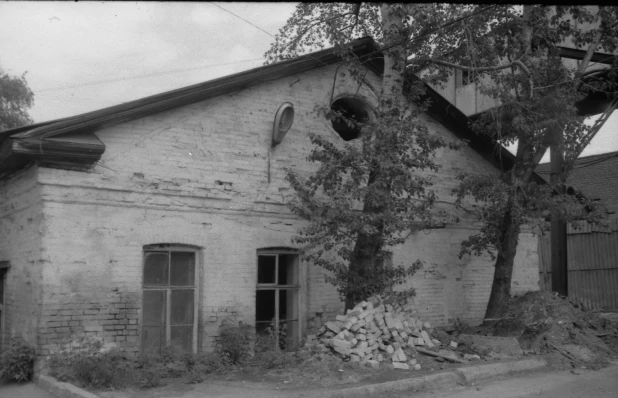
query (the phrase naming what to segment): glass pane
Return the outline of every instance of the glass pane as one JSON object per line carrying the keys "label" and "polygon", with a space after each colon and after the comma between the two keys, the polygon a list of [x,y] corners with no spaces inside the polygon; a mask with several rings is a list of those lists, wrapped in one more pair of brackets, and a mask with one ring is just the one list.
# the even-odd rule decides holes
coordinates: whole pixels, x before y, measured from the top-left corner
{"label": "glass pane", "polygon": [[276,256],[272,255],[259,255],[258,258],[258,284],[272,284],[276,283]]}
{"label": "glass pane", "polygon": [[279,318],[280,322],[285,320],[289,317],[286,316],[288,308],[287,307],[287,295],[285,290],[281,290],[278,292],[279,296]]}
{"label": "glass pane", "polygon": [[170,285],[175,286],[194,286],[195,266],[195,253],[187,252],[172,252],[171,254]]}
{"label": "glass pane", "polygon": [[144,252],[144,285],[168,285],[168,259],[169,257],[167,252]]}
{"label": "glass pane", "polygon": [[194,308],[194,289],[171,290],[171,302],[170,325],[182,325],[193,324]]}
{"label": "glass pane", "polygon": [[142,324],[147,326],[154,325],[165,325],[166,301],[166,290],[143,290],[143,319]]}
{"label": "glass pane", "polygon": [[171,346],[179,349],[185,352],[192,352],[193,334],[193,325],[189,326],[171,326]]}
{"label": "glass pane", "polygon": [[158,327],[146,326],[142,328],[142,348],[144,352],[151,353],[160,353],[161,349],[164,345],[165,341],[164,334],[166,329],[162,326]]}
{"label": "glass pane", "polygon": [[298,318],[297,309],[297,293],[296,289],[283,289],[279,291],[279,318],[281,322],[285,320],[294,320]]}
{"label": "glass pane", "polygon": [[292,254],[280,254],[279,257],[278,284],[281,285],[293,285],[298,283],[298,272],[297,261],[298,255]]}
{"label": "glass pane", "polygon": [[258,322],[262,321],[267,322],[274,320],[275,314],[275,290],[257,290],[256,293],[256,321]]}

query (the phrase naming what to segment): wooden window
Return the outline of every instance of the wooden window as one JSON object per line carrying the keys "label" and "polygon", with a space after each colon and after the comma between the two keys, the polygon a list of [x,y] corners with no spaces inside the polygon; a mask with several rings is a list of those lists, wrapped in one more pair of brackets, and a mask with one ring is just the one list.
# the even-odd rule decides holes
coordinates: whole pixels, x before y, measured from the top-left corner
{"label": "wooden window", "polygon": [[197,338],[197,267],[196,262],[197,250],[158,245],[145,248],[144,253],[143,280],[142,333],[142,352],[159,353],[165,346],[173,346],[187,353],[196,352]]}
{"label": "wooden window", "polygon": [[299,256],[294,250],[259,250],[257,258],[256,318],[256,332],[258,336],[269,334],[269,329],[280,332],[274,334],[281,349],[290,349],[296,346],[300,339],[299,318]]}

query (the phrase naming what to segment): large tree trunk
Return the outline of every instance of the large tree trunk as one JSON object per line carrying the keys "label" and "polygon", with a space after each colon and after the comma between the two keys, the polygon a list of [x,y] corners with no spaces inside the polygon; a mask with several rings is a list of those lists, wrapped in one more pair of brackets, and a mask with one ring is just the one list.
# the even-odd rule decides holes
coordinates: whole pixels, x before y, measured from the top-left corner
{"label": "large tree trunk", "polygon": [[502,237],[496,261],[491,293],[485,315],[484,325],[491,324],[498,320],[506,313],[510,296],[514,261],[520,228],[519,223],[513,219],[512,215],[513,207],[513,202],[509,202],[509,206],[505,212],[502,224]]}
{"label": "large tree trunk", "polygon": [[[380,110],[387,111],[383,107],[403,109],[405,104],[403,100],[403,76],[407,57],[404,45],[396,43],[402,43],[401,31],[403,27],[403,20],[392,4],[385,3],[380,7],[386,49],[384,51],[384,73],[382,84]],[[369,286],[375,276],[375,271],[382,259],[380,255],[383,247],[382,236],[380,232],[374,235],[358,232],[353,253],[350,260],[349,269],[355,280],[348,280],[348,287],[345,297],[345,311],[352,308],[359,302],[365,299],[359,288]],[[363,211],[365,213],[377,213],[381,211],[380,204],[370,203],[366,199]],[[367,185],[370,185],[379,179],[379,169],[373,169]],[[376,134],[377,141],[382,137]],[[382,230],[378,225],[378,231]]]}
{"label": "large tree trunk", "polygon": [[345,311],[353,308],[359,302],[365,299],[358,289],[370,282],[373,274],[372,270],[376,268],[382,246],[378,237],[372,236],[362,233],[358,233],[352,257],[349,265],[351,273],[356,279],[348,281],[349,286],[354,286],[353,288],[349,288],[346,294],[345,301]]}

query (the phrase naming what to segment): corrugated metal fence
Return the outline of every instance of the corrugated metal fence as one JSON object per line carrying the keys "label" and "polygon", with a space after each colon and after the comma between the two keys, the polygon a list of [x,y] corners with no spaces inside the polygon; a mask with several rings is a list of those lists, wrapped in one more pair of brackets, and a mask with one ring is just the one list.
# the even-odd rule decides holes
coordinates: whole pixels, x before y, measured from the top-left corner
{"label": "corrugated metal fence", "polygon": [[[568,289],[570,299],[581,302],[590,308],[618,309],[618,219],[612,219],[607,227],[593,226],[581,223],[576,229],[571,226],[567,227]],[[551,260],[550,235],[539,236],[539,268],[541,289],[551,290]]]}

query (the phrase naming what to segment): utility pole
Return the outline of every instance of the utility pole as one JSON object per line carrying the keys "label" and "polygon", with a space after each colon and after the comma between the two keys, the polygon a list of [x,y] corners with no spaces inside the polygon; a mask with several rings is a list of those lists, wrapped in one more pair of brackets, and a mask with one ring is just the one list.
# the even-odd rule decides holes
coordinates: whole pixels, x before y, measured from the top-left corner
{"label": "utility pole", "polygon": [[[568,278],[567,255],[567,230],[564,218],[559,210],[554,210],[551,216],[551,249],[552,291],[564,296],[568,296]],[[550,149],[550,185],[561,195],[565,194],[564,162],[563,139],[562,129],[554,127],[552,134],[552,143]]]}

